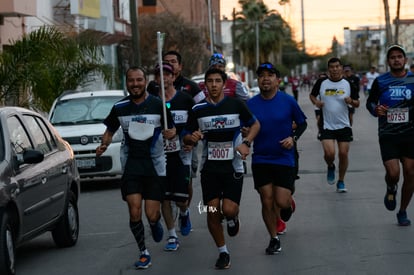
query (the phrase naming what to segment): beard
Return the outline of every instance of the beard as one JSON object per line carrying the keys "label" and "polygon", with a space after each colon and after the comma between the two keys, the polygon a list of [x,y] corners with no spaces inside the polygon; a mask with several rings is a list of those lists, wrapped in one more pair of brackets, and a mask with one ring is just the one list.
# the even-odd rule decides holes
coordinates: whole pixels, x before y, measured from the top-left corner
{"label": "beard", "polygon": [[139,99],[143,97],[145,93],[141,93],[139,94],[130,94],[131,98],[134,99]]}
{"label": "beard", "polygon": [[138,99],[142,98],[145,94],[145,90],[142,91],[142,90],[138,92],[139,93],[133,91],[134,88],[137,88],[135,87],[131,87],[131,90],[129,91],[130,95],[131,98],[134,99]]}

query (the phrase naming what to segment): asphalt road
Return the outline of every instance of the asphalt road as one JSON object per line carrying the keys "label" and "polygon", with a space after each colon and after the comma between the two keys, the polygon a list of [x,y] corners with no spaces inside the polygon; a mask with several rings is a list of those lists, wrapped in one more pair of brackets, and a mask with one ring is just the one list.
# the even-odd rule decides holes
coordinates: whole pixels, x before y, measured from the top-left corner
{"label": "asphalt road", "polygon": [[[309,102],[307,93],[300,92],[299,102],[308,118],[308,128],[298,143],[300,154],[300,178],[297,182],[295,197],[297,209],[288,224],[287,233],[281,237],[282,251],[279,255],[266,256],[264,252],[269,240],[261,215],[261,209],[258,195],[254,189],[250,169],[245,177],[240,216],[241,228],[239,235],[230,239],[226,234],[227,244],[231,254],[231,269],[224,271],[215,271],[214,266],[218,253],[207,230],[205,214],[198,212],[197,204],[202,200],[198,176],[194,182],[194,193],[191,211],[193,230],[188,237],[179,237],[182,247],[176,252],[163,252],[164,241],[155,244],[146,225],[147,244],[152,256],[153,266],[147,270],[136,271],[132,266],[138,255],[136,244],[129,230],[127,208],[121,197],[117,181],[84,182],[80,202],[81,229],[78,245],[67,249],[57,249],[54,245],[50,234],[45,234],[18,249],[17,274],[32,275],[57,274],[98,275],[133,274],[143,272],[150,274],[212,274],[216,273],[237,274],[370,274],[374,275],[393,274],[414,274],[414,227],[397,227],[395,213],[384,209],[383,198],[385,190],[384,173],[378,149],[376,121],[365,109],[365,98],[362,94],[361,105],[354,117],[354,138],[350,150],[350,164],[345,180],[349,192],[342,194],[336,193],[335,187],[327,184],[321,145],[316,138],[317,133],[313,107]],[[408,208],[408,215],[414,220],[413,206]]]}

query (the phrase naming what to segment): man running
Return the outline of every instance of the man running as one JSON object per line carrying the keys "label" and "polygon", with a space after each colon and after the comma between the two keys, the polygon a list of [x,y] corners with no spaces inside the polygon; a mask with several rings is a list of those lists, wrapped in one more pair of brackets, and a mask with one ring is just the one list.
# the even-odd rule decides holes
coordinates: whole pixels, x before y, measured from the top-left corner
{"label": "man running", "polygon": [[[221,69],[211,68],[205,74],[205,80],[208,96],[206,100],[194,106],[190,115],[185,129],[187,133],[184,137],[185,144],[192,145],[201,141],[203,146],[201,169],[201,183],[204,205],[207,205],[207,223],[209,231],[212,236],[219,251],[219,255],[215,267],[219,269],[226,269],[230,267],[230,255],[225,241],[221,219],[226,218],[227,222],[227,230],[230,237],[238,234],[240,224],[238,217],[242,189],[244,168],[243,161],[250,152],[250,145],[260,128],[260,124],[242,101],[223,95],[227,76]],[[249,133],[243,140],[240,130],[242,124],[250,127]]]}
{"label": "man running", "polygon": [[339,176],[336,184],[337,192],[342,193],[347,191],[344,181],[345,176],[348,166],[348,155],[350,143],[353,139],[353,135],[349,115],[348,105],[355,108],[359,107],[359,96],[358,92],[350,82],[343,77],[343,69],[341,60],[335,57],[328,60],[328,78],[318,79],[313,87],[310,95],[310,99],[313,104],[322,111],[322,127],[319,139],[321,140],[324,153],[324,158],[327,165],[327,178],[328,184],[333,185],[335,182],[335,141],[337,142],[339,163]]}
{"label": "man running", "polygon": [[395,210],[396,206],[396,197],[400,173],[400,161],[402,165],[403,177],[401,200],[399,211],[396,215],[399,226],[408,226],[412,222],[408,219],[406,210],[411,200],[414,188],[414,148],[413,144],[414,138],[414,99],[413,95],[414,87],[414,74],[405,70],[405,65],[407,61],[406,53],[403,47],[399,45],[393,45],[388,48],[386,57],[390,71],[378,77],[374,81],[372,88],[366,103],[366,107],[373,116],[378,117],[378,130],[379,142],[382,160],[385,168],[385,180],[387,187],[384,202],[386,208],[391,211]]}
{"label": "man running", "polygon": [[127,202],[129,213],[129,223],[130,229],[137,243],[140,253],[139,259],[135,264],[136,269],[146,269],[152,264],[150,255],[144,240],[144,225],[142,219],[143,200],[145,200],[145,211],[152,233],[153,238],[155,242],[160,242],[163,237],[163,229],[160,222],[161,214],[161,205],[165,192],[160,176],[166,175],[163,139],[170,139],[176,137],[176,130],[173,126],[172,114],[167,110],[167,129],[163,130],[163,124],[164,118],[162,101],[146,92],[146,75],[143,69],[136,67],[130,67],[126,73],[126,84],[129,96],[116,103],[112,108],[104,123],[107,127],[102,137],[102,144],[96,148],[96,157],[101,156],[110,144],[114,134],[121,126],[125,139],[125,148],[127,157],[121,182],[121,191],[123,200]]}

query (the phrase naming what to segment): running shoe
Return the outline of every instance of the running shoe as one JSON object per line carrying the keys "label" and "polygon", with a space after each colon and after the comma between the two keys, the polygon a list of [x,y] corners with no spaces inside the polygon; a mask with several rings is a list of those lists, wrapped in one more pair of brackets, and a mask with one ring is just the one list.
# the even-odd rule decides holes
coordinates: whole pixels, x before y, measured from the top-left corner
{"label": "running shoe", "polygon": [[215,265],[216,269],[228,269],[230,266],[230,256],[229,254],[225,252],[221,252],[219,255],[219,258],[217,260]]}
{"label": "running shoe", "polygon": [[329,185],[333,185],[335,182],[335,166],[333,163],[332,166],[328,166],[327,173],[327,181]]}
{"label": "running shoe", "polygon": [[339,193],[343,193],[347,192],[347,189],[345,187],[344,181],[338,180],[337,185],[336,183],[337,188],[337,192]]}
{"label": "running shoe", "polygon": [[397,189],[398,189],[397,185],[392,186],[388,186],[387,184],[387,190],[384,199],[384,204],[387,210],[391,211],[395,210],[396,206],[396,199]]}
{"label": "running shoe", "polygon": [[167,241],[167,243],[164,248],[165,251],[174,251],[178,250],[179,246],[179,243],[177,238],[172,236],[170,236]]}
{"label": "running shoe", "polygon": [[284,235],[286,232],[286,224],[282,219],[278,218],[277,221],[277,234],[280,235]]}
{"label": "running shoe", "polygon": [[179,218],[180,222],[180,230],[182,235],[185,236],[189,235],[190,231],[191,233],[192,225],[190,219],[189,212],[188,210],[186,215],[181,215],[181,213]]}
{"label": "running shoe", "polygon": [[156,242],[160,242],[162,240],[163,236],[163,229],[161,224],[159,220],[158,220],[156,224],[152,225],[150,225],[151,230],[153,239]]}
{"label": "running shoe", "polygon": [[146,269],[152,265],[151,260],[151,259],[150,255],[142,254],[137,262],[134,263],[136,269]]}
{"label": "running shoe", "polygon": [[276,238],[271,238],[269,245],[265,250],[266,254],[270,255],[277,254],[281,252],[281,245],[280,240],[277,236]]}
{"label": "running shoe", "polygon": [[397,215],[398,225],[403,226],[407,226],[411,225],[411,221],[407,218],[407,214],[406,211],[400,211],[395,215]]}
{"label": "running shoe", "polygon": [[228,219],[227,220],[227,229],[228,235],[232,237],[237,235],[239,231],[240,226],[240,222],[238,218],[239,217],[234,217],[236,218]]}
{"label": "running shoe", "polygon": [[285,222],[289,221],[292,215],[295,210],[295,202],[292,196],[292,199],[291,206],[287,208],[282,208],[280,211],[280,215],[282,220]]}

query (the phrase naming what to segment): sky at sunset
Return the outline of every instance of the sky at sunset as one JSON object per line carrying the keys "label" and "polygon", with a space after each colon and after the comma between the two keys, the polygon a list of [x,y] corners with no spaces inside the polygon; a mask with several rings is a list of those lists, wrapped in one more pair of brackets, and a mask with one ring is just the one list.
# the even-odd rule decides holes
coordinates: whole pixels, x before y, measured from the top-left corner
{"label": "sky at sunset", "polygon": [[[385,19],[383,0],[347,0],[343,1],[335,0],[303,0],[304,9],[305,31],[305,45],[308,53],[324,53],[331,47],[332,39],[335,36],[340,43],[343,43],[343,28],[348,27],[352,29],[362,26],[372,26],[385,25]],[[263,0],[269,10],[277,10],[290,25],[294,29],[296,41],[300,42],[302,38],[301,15],[301,0],[291,0],[291,5],[280,6],[277,0]],[[236,12],[241,10],[238,0],[221,0],[221,17],[226,16],[231,19],[233,8],[235,8]],[[414,0],[401,0],[400,19],[414,19]],[[389,0],[391,22],[396,16],[397,0]]]}

